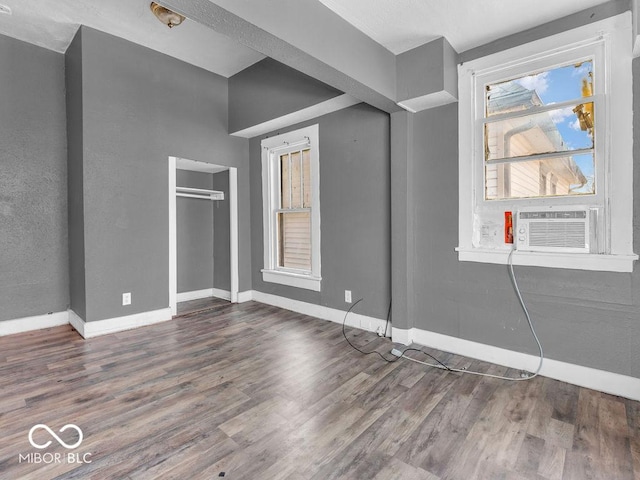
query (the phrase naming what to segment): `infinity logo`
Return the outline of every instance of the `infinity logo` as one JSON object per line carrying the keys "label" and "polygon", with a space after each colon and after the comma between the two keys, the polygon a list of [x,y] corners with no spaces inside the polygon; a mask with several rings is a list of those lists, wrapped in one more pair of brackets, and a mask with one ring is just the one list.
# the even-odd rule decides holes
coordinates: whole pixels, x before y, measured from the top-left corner
{"label": "infinity logo", "polygon": [[38,429],[43,429],[47,431],[51,436],[57,440],[59,444],[68,449],[72,449],[78,447],[82,443],[83,439],[83,433],[81,429],[77,426],[73,424],[68,424],[64,426],[60,429],[60,433],[63,432],[69,428],[75,429],[78,433],[79,437],[78,441],[74,444],[70,445],[65,443],[60,437],[45,424],[37,424],[32,427],[29,432],[28,439],[32,446],[39,449],[43,449],[48,447],[52,443],[51,439],[42,445],[35,443],[33,439],[33,433]]}

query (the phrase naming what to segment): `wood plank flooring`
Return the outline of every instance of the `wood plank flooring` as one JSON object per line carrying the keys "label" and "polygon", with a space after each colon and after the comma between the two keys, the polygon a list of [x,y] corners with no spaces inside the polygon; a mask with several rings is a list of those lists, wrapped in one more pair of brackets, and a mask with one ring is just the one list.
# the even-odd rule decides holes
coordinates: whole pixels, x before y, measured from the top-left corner
{"label": "wood plank flooring", "polygon": [[[0,338],[0,479],[208,479],[219,478],[256,480],[403,479],[512,479],[640,479],[640,403],[540,377],[524,382],[509,382],[433,369],[405,360],[387,364],[376,355],[364,356],[348,347],[339,325],[252,302],[236,305],[218,301],[201,311],[150,327],[84,340],[68,326]],[[430,350],[442,361],[492,373],[518,375],[505,368]],[[34,431],[32,439],[38,446],[53,441],[46,449],[36,449],[29,442],[28,432],[35,424],[45,424],[68,445],[79,440],[72,428],[60,433],[62,426],[73,423],[82,429],[83,441],[76,449],[67,449],[42,427]],[[389,352],[391,343],[370,333],[348,329],[351,340],[363,348]],[[34,454],[53,461],[34,463]]]}
{"label": "wood plank flooring", "polygon": [[206,297],[208,298],[199,299],[177,303],[177,312],[178,316],[183,316],[189,314],[202,312],[213,309],[230,303],[225,300],[214,297]]}

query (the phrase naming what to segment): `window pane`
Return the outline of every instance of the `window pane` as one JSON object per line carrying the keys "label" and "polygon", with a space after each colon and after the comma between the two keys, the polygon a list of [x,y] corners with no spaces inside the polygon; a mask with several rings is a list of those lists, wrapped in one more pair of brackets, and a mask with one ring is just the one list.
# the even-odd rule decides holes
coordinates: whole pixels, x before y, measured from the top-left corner
{"label": "window pane", "polygon": [[548,158],[543,160],[537,160],[499,164],[486,165],[485,172],[485,199],[490,200],[513,198],[523,198],[553,196],[558,195],[572,195],[591,194],[595,193],[594,164],[593,154],[588,154]]}
{"label": "window pane", "polygon": [[292,199],[291,208],[300,208],[302,205],[302,198],[301,200],[302,192],[301,165],[301,152],[291,152],[291,175]]}
{"label": "window pane", "polygon": [[290,208],[291,204],[291,195],[290,172],[290,167],[289,154],[285,154],[280,156],[280,167],[281,189],[281,203],[280,201],[281,208]]}
{"label": "window pane", "polygon": [[593,61],[585,61],[580,63],[567,65],[537,73],[486,86],[486,116],[489,116],[528,109],[533,107],[568,101],[592,95],[593,81]]}
{"label": "window pane", "polygon": [[527,115],[485,124],[485,160],[489,160],[525,156],[543,153],[548,153],[593,148],[593,103],[587,103],[532,115]]}
{"label": "window pane", "polygon": [[310,161],[311,153],[310,149],[307,149],[302,152],[303,156],[303,207],[307,208],[311,208],[311,182]]}
{"label": "window pane", "polygon": [[311,271],[311,246],[310,223],[310,212],[279,212],[278,217],[279,239],[279,246],[278,265],[279,267]]}

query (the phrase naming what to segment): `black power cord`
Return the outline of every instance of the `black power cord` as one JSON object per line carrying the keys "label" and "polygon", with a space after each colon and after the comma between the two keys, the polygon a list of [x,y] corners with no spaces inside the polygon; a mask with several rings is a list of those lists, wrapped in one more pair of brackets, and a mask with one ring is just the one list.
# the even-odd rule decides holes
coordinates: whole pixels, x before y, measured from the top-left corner
{"label": "black power cord", "polygon": [[[395,356],[391,360],[387,358],[379,352],[374,350],[369,352],[363,351],[352,343],[350,341],[346,335],[345,328],[347,317],[355,307],[359,303],[364,299],[361,298],[353,303],[346,312],[343,320],[342,329],[342,334],[349,345],[358,352],[364,355],[376,354],[389,363],[393,363],[402,357]],[[445,369],[450,371],[451,369],[446,365],[430,354],[419,349],[413,348],[407,348],[401,352],[403,356],[406,351],[416,351],[428,356],[439,364]],[[387,325],[391,310],[391,305],[390,303],[387,319]],[[386,327],[385,329],[385,339],[386,337]]]}
{"label": "black power cord", "polygon": [[[420,349],[412,348],[407,348],[401,352],[404,357],[404,352],[411,351],[415,351],[423,354],[426,355],[442,366],[442,368],[449,371],[454,371],[449,366],[442,362],[432,355]],[[406,358],[411,359],[410,357],[406,357]]]}
{"label": "black power cord", "polygon": [[379,352],[374,350],[369,352],[364,351],[359,348],[352,343],[351,342],[346,335],[345,331],[345,327],[346,321],[348,315],[355,307],[359,303],[364,299],[361,298],[352,304],[349,308],[345,314],[342,326],[342,333],[345,339],[350,346],[357,351],[364,355],[376,354],[388,363],[392,363],[398,360],[398,356],[391,360],[388,359],[383,355]]}

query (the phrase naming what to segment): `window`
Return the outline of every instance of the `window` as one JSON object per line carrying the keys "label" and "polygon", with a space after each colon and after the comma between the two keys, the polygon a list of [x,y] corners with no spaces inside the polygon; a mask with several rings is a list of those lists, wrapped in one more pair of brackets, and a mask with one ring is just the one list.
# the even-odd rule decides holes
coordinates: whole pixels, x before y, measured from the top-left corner
{"label": "window", "polygon": [[320,225],[318,125],[309,127],[262,140],[263,214],[264,238],[264,268],[262,272],[264,281],[320,291],[321,280],[320,271]]}
{"label": "window", "polygon": [[593,60],[588,58],[579,62],[535,72],[485,85],[483,110],[484,160],[484,200],[491,200],[553,196],[586,195],[595,193],[594,168],[594,137],[595,123],[593,91]]}
{"label": "window", "polygon": [[637,257],[632,251],[632,93],[630,17],[627,13],[459,65],[459,260],[505,264],[512,245],[504,243],[504,213],[521,209],[565,207],[589,210],[590,224],[589,253],[518,251],[513,263],[552,267],[618,271],[632,271],[634,261]]}

